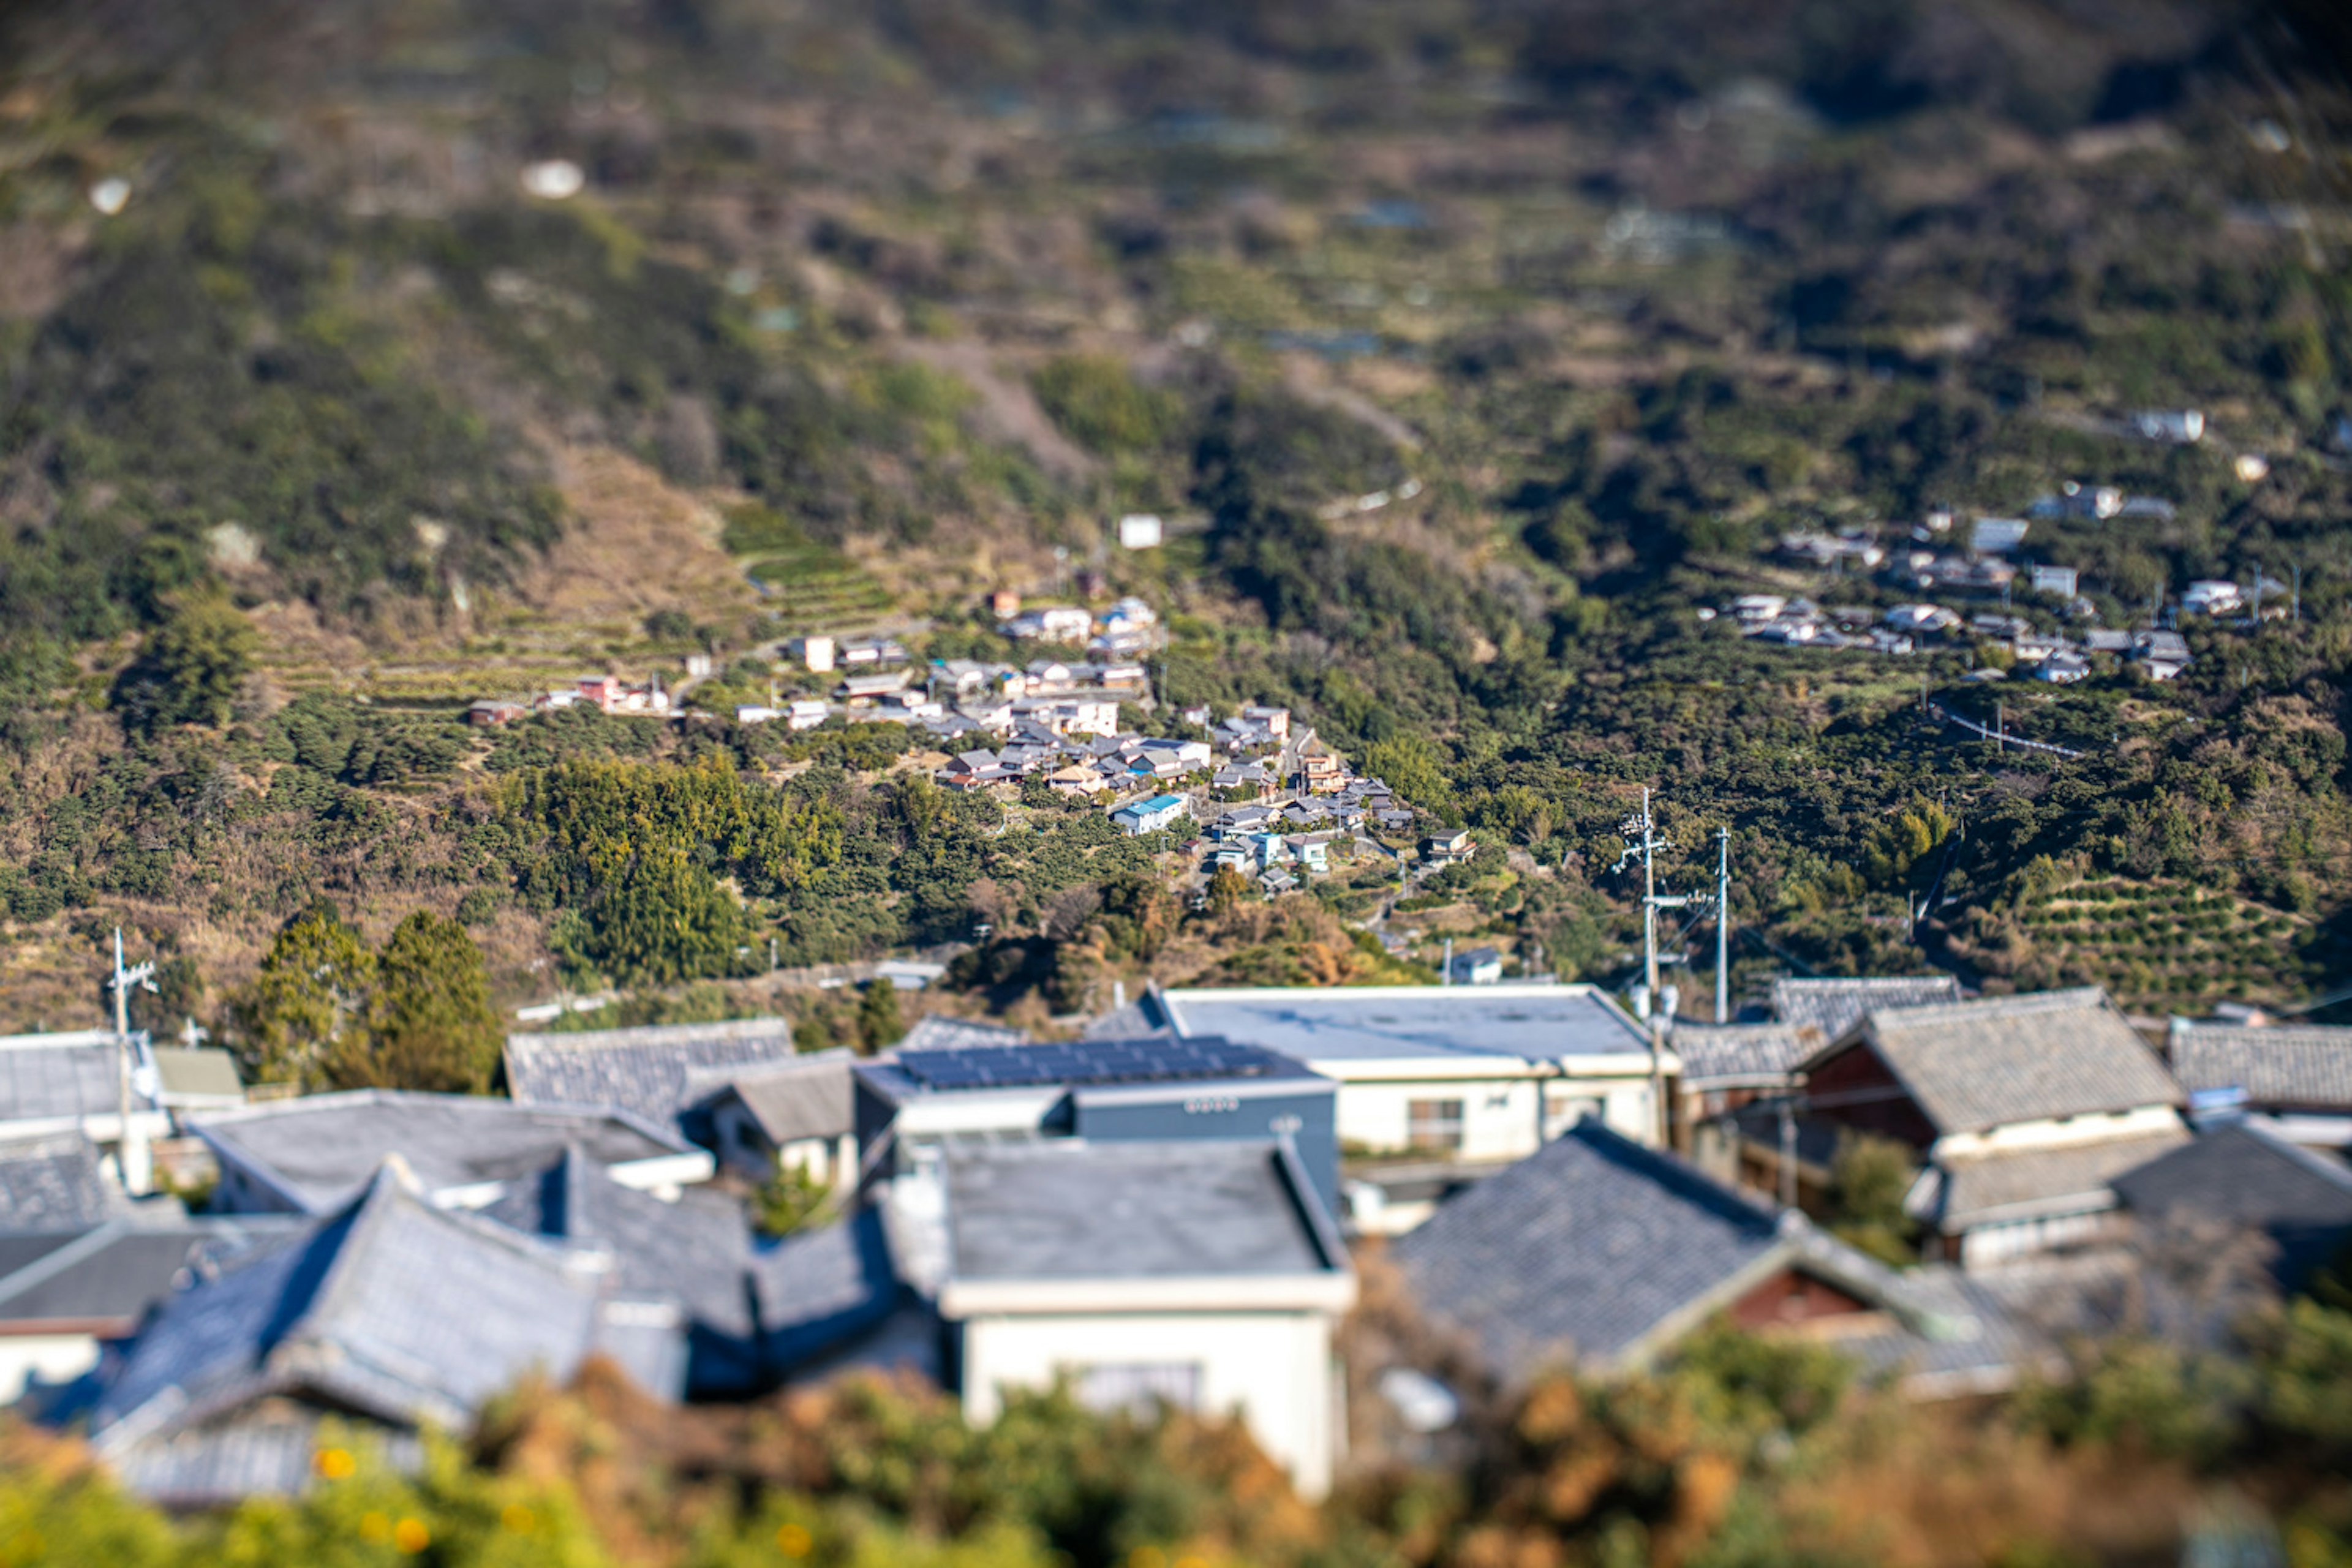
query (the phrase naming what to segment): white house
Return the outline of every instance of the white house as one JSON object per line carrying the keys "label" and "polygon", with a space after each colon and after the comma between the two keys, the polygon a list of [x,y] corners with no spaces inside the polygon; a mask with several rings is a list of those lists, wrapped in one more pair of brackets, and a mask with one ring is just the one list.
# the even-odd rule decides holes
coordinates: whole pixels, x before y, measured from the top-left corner
{"label": "white house", "polygon": [[1327,1492],[1341,1427],[1332,1329],[1355,1300],[1356,1284],[1341,1238],[1287,1142],[1243,1140],[1097,1142],[1073,1138],[950,1149],[940,1163],[943,1268],[937,1306],[955,1342],[964,1415],[977,1424],[995,1419],[1007,1389],[1045,1387],[1066,1376],[1078,1399],[1097,1409],[1150,1408],[1156,1402],[1208,1415],[1235,1414],[1307,1498]]}
{"label": "white house", "polygon": [[2227,580],[2199,580],[2190,583],[2182,595],[2181,606],[2184,613],[2220,616],[2234,613],[2242,607],[2243,600],[2242,591],[2235,582]]}
{"label": "white house", "polygon": [[1117,808],[1109,814],[1112,821],[1129,836],[1138,836],[1171,827],[1189,817],[1189,804],[1185,797],[1173,795],[1161,795]]}
{"label": "white house", "polygon": [[1027,609],[1003,624],[1001,629],[1009,637],[1057,644],[1082,644],[1092,631],[1093,618],[1083,607],[1055,605]]}
{"label": "white house", "polygon": [[[1287,987],[1150,990],[1135,1006],[1098,1022],[1090,1032],[1126,1034],[1163,1027],[1181,1037],[1217,1036],[1276,1051],[1338,1082],[1337,1127],[1343,1147],[1394,1160],[1455,1166],[1491,1166],[1525,1157],[1590,1114],[1640,1142],[1659,1142],[1659,1104],[1653,1092],[1651,1041],[1641,1024],[1593,985],[1536,983],[1452,986]],[[1358,1227],[1397,1233],[1425,1218],[1429,1205],[1417,1201],[1356,1214]],[[1671,1050],[1660,1048],[1654,1066],[1662,1078],[1680,1070]]]}
{"label": "white house", "polygon": [[1126,514],[1118,520],[1118,529],[1120,546],[1130,551],[1157,547],[1162,542],[1163,530],[1162,519],[1154,514]]}

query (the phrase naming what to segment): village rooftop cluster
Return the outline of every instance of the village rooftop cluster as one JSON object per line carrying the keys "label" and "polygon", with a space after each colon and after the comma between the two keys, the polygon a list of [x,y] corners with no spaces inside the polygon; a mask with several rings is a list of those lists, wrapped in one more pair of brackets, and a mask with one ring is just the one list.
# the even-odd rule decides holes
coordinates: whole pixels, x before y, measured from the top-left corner
{"label": "village rooftop cluster", "polygon": [[[1600,1379],[1643,1367],[1708,1321],[1833,1345],[1915,1400],[1977,1396],[2067,1373],[2063,1346],[2144,1263],[2136,1237],[2195,1216],[2265,1237],[2276,1282],[2292,1289],[2352,1237],[2352,1029],[2228,1019],[2128,1019],[2095,988],[1977,998],[1944,977],[1780,980],[1766,1008],[1724,1023],[1637,1016],[1587,984],[1150,990],[1057,1040],[935,1013],[879,1056],[797,1051],[787,1018],[509,1037],[501,1095],[247,1093],[227,1052],[110,1029],[0,1038],[0,1385],[36,1418],[79,1428],[132,1489],[179,1508],[315,1486],[320,1447],[369,1433],[395,1465],[418,1465],[426,1428],[459,1429],[515,1381],[606,1357],[656,1398],[730,1401],[864,1367],[935,1381],[985,1424],[1009,1390],[1063,1382],[1089,1406],[1234,1412],[1307,1496],[1325,1491],[1343,1463],[1339,1325],[1356,1301],[1358,1249],[1380,1237],[1417,1310],[1469,1358],[1357,1368],[1414,1433],[1454,1424],[1464,1373],[1513,1389],[1566,1359]],[[1922,1235],[1916,1259],[1865,1255],[1809,1218],[1829,1204],[1841,1137],[1888,1138],[1916,1168],[1904,1206]],[[757,1232],[747,1198],[782,1172],[824,1194],[807,1222],[781,1237]],[[159,1171],[210,1190],[200,1213],[161,1190]]]}

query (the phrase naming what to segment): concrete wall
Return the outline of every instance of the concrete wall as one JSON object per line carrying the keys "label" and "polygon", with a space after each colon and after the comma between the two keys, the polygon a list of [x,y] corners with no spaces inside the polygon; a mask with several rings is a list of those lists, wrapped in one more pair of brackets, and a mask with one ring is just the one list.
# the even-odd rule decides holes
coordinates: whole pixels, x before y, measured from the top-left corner
{"label": "concrete wall", "polygon": [[1189,1364],[1198,1369],[1199,1409],[1209,1415],[1237,1412],[1263,1450],[1286,1468],[1302,1496],[1318,1498],[1328,1489],[1338,1436],[1338,1385],[1332,1356],[1329,1319],[1319,1311],[1167,1314],[1034,1315],[973,1318],[963,1325],[961,1384],[967,1417],[983,1425],[1002,1410],[1001,1389],[1046,1387],[1062,1372],[1076,1375],[1093,1366]]}

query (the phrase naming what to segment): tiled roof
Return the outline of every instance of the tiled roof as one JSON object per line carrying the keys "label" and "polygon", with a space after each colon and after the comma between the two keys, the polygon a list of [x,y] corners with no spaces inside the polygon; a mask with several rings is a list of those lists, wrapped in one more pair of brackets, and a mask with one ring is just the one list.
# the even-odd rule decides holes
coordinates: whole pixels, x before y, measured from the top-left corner
{"label": "tiled roof", "polygon": [[1641,1026],[1599,989],[1586,984],[1526,984],[1454,987],[1271,987],[1155,991],[1145,999],[1154,1026],[1171,1024],[1181,1035],[1221,1035],[1312,1063],[1447,1058],[1549,1060],[1563,1057],[1639,1054],[1646,1058],[1649,1042]]}
{"label": "tiled roof", "polygon": [[[321,1439],[320,1415],[309,1410],[283,1407],[254,1413],[216,1426],[178,1432],[134,1446],[114,1457],[113,1467],[121,1482],[139,1496],[163,1507],[192,1510],[230,1505],[256,1496],[295,1496],[308,1489],[315,1479],[316,1452]],[[377,1433],[369,1437],[394,1470],[413,1474],[423,1467],[422,1440],[409,1433]]]}
{"label": "tiled roof", "polygon": [[[2181,1092],[2157,1058],[2095,987],[1879,1011],[1868,1015],[1857,1028],[1940,1134],[1981,1131],[2003,1124],[2181,1103]],[[1834,1044],[1811,1058],[1816,1063],[1837,1052]]]}
{"label": "tiled roof", "polygon": [[543,1172],[514,1184],[481,1214],[523,1233],[602,1252],[612,1259],[612,1280],[631,1298],[671,1298],[683,1305],[696,1324],[712,1332],[747,1339],[752,1331],[748,1279],[751,1247],[748,1224],[741,1203],[714,1192],[688,1190],[671,1202],[620,1185],[593,1159],[572,1148]]}
{"label": "tiled roof", "polygon": [[2030,1217],[2036,1215],[2091,1211],[2110,1205],[2109,1181],[2186,1143],[2190,1136],[2184,1128],[2168,1131],[2052,1147],[2031,1147],[1968,1157],[1948,1157],[1937,1162],[1941,1182],[1922,1190],[1922,1207],[1932,1205],[1932,1216],[1948,1234],[2002,1219]]}
{"label": "tiled roof", "polygon": [[1346,1264],[1327,1252],[1328,1222],[1319,1222],[1310,1184],[1288,1179],[1275,1144],[1252,1142],[1101,1142],[1067,1139],[1027,1144],[954,1149],[944,1162],[951,1272],[961,1279],[1079,1279],[1320,1273]]}
{"label": "tiled roof", "polygon": [[561,1382],[604,1340],[599,1274],[580,1259],[489,1222],[434,1208],[390,1162],[355,1201],[282,1245],[177,1295],[139,1336],[100,1394],[92,1420],[93,1441],[109,1455],[237,1415],[273,1396],[305,1400],[405,1428],[427,1421],[461,1427],[485,1400],[535,1366]]}
{"label": "tiled roof", "polygon": [[2127,1209],[2161,1220],[2196,1213],[2232,1226],[2263,1230],[2279,1247],[2278,1270],[2283,1284],[2293,1289],[2315,1268],[2331,1262],[2352,1232],[2352,1169],[2341,1157],[2296,1145],[2255,1126],[2242,1123],[2221,1126],[2113,1178],[2110,1184]]}
{"label": "tiled roof", "polygon": [[1785,1086],[1808,1049],[1794,1028],[1783,1024],[1704,1024],[1676,1020],[1670,1041],[1682,1067],[1681,1080],[1687,1089]]}
{"label": "tiled roof", "polygon": [[2253,1105],[2267,1107],[2352,1110],[2352,1026],[2249,1026],[2176,1021],[2172,1027],[2168,1051],[2175,1076],[2190,1092],[2240,1088]]}
{"label": "tiled roof", "polygon": [[1776,1019],[1802,1035],[1809,1031],[1818,1034],[1815,1046],[1835,1039],[1872,1010],[1954,1003],[1961,999],[1958,981],[1950,975],[1927,976],[1850,978],[1781,978],[1772,984],[1772,1008]]}
{"label": "tiled roof", "polygon": [[729,1094],[740,1100],[770,1142],[778,1146],[801,1140],[838,1138],[854,1131],[854,1058],[846,1049],[816,1053],[793,1059],[733,1068],[698,1068],[688,1076],[695,1103],[704,1103]]}
{"label": "tiled roof", "polygon": [[156,1046],[149,1052],[156,1069],[161,1090],[167,1101],[179,1097],[240,1099],[244,1089],[234,1054],[223,1048]]}
{"label": "tiled roof", "polygon": [[95,1229],[0,1280],[0,1323],[136,1324],[153,1305],[168,1297],[192,1268],[208,1260],[230,1258],[255,1240],[250,1235],[198,1222],[151,1228],[118,1219]]}
{"label": "tiled roof", "polygon": [[867,1207],[835,1223],[791,1236],[754,1254],[751,1266],[754,1294],[771,1364],[785,1375],[888,1316],[908,1295],[896,1271],[880,1209]]}
{"label": "tiled roof", "polygon": [[365,1090],[306,1097],[189,1117],[189,1124],[220,1156],[256,1171],[310,1213],[335,1207],[370,1181],[386,1154],[399,1153],[428,1192],[518,1178],[544,1169],[568,1146],[576,1145],[607,1166],[688,1152],[689,1146],[675,1132],[621,1112],[593,1107],[523,1106],[487,1097]]}
{"label": "tiled roof", "polygon": [[1439,1321],[1470,1335],[1491,1370],[1512,1383],[1572,1359],[1605,1365],[1636,1351],[1663,1323],[1711,1300],[1725,1283],[1765,1265],[1783,1249],[1782,1226],[1771,1212],[1667,1154],[1641,1147],[1588,1119],[1542,1150],[1458,1194],[1395,1245],[1395,1258],[1423,1309]]}
{"label": "tiled roof", "polygon": [[692,1068],[739,1066],[787,1058],[795,1053],[790,1019],[767,1017],[726,1022],[509,1037],[505,1057],[509,1091],[518,1103],[616,1106],[667,1126],[688,1103],[688,1075]]}
{"label": "tiled roof", "polygon": [[96,1151],[78,1130],[0,1142],[0,1232],[42,1232],[84,1229],[111,1217],[120,1207],[99,1167]]}

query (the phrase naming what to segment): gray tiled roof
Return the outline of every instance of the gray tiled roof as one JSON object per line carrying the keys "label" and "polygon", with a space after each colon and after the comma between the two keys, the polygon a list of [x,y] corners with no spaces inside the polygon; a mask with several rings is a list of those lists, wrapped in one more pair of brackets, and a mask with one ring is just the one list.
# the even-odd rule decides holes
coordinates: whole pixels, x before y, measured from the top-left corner
{"label": "gray tiled roof", "polygon": [[[177,1432],[131,1447],[114,1457],[113,1468],[126,1488],[152,1503],[177,1510],[227,1506],[251,1497],[298,1495],[309,1489],[315,1477],[315,1452],[327,1436],[319,1413],[292,1406],[251,1413],[215,1426]],[[412,1434],[372,1432],[364,1438],[396,1472],[415,1473],[423,1463],[422,1441]],[[334,1430],[335,1441],[351,1441],[350,1432]]]}
{"label": "gray tiled roof", "polygon": [[897,1275],[880,1209],[868,1207],[827,1226],[793,1235],[757,1253],[751,1262],[755,1297],[771,1361],[778,1372],[787,1374],[887,1318],[908,1296]]}
{"label": "gray tiled roof", "polygon": [[1676,1020],[1670,1041],[1682,1068],[1681,1079],[1688,1089],[1742,1086],[1765,1087],[1786,1085],[1808,1049],[1794,1028],[1783,1024],[1704,1024]]}
{"label": "gray tiled roof", "polygon": [[96,1151],[78,1130],[0,1142],[0,1232],[38,1232],[84,1229],[113,1216],[120,1207],[99,1167]]}
{"label": "gray tiled roof", "polygon": [[722,1022],[565,1033],[513,1035],[507,1041],[505,1058],[509,1092],[520,1104],[615,1105],[658,1124],[668,1125],[690,1102],[689,1073],[692,1069],[741,1066],[788,1058],[795,1054],[791,1021],[780,1016]]}
{"label": "gray tiled roof", "polygon": [[2352,1110],[2352,1026],[2248,1026],[2174,1021],[2168,1049],[2175,1077],[2191,1092],[2240,1088],[2256,1106],[2311,1110]]}
{"label": "gray tiled roof", "polygon": [[2333,1260],[2352,1230],[2352,1168],[2336,1155],[2301,1147],[2252,1125],[2239,1123],[2218,1128],[2113,1178],[2110,1184],[2126,1206],[2139,1215],[2166,1219],[2194,1212],[2236,1226],[2261,1229],[2277,1244],[2281,1281],[2292,1289],[2313,1268]]}
{"label": "gray tiled roof", "polygon": [[2015,1386],[2023,1375],[2037,1373],[2054,1377],[2063,1370],[2053,1342],[1979,1279],[1949,1264],[1928,1264],[1903,1272],[1896,1288],[1908,1317],[1927,1330],[1919,1332],[1899,1319],[1866,1335],[1832,1338],[1825,1342],[1857,1361],[1867,1373],[1892,1376],[1900,1391],[1914,1398],[1958,1397],[2004,1392]]}
{"label": "gray tiled roof", "polygon": [[1776,1019],[1803,1034],[1810,1031],[1819,1036],[1813,1046],[1833,1040],[1873,1010],[1954,1003],[1961,998],[1957,979],[1947,974],[1925,976],[1843,978],[1780,978],[1772,986],[1772,1007]]}
{"label": "gray tiled roof", "polygon": [[608,1165],[687,1152],[689,1146],[673,1131],[622,1112],[594,1107],[523,1106],[488,1097],[366,1090],[307,1097],[189,1117],[189,1124],[221,1157],[262,1173],[310,1213],[336,1207],[370,1181],[386,1155],[399,1153],[428,1192],[488,1182],[509,1181],[542,1170],[571,1145]]}
{"label": "gray tiled roof", "polygon": [[689,1081],[698,1104],[729,1094],[740,1100],[770,1142],[779,1146],[800,1140],[839,1138],[854,1131],[854,1058],[845,1049],[743,1068],[697,1069]]}
{"label": "gray tiled roof", "polygon": [[950,1271],[959,1279],[1059,1279],[1315,1274],[1345,1264],[1328,1254],[1309,1185],[1290,1180],[1276,1145],[1262,1142],[1106,1142],[1065,1139],[1026,1144],[951,1149],[945,1162]]}
{"label": "gray tiled roof", "polygon": [[[1445,1202],[1429,1220],[1396,1243],[1394,1256],[1407,1285],[1434,1322],[1466,1335],[1493,1373],[1510,1384],[1571,1360],[1597,1371],[1639,1363],[1784,1267],[1816,1275],[1886,1315],[1883,1321],[1853,1320],[1861,1337],[1843,1342],[1873,1365],[1993,1376],[2011,1357],[2005,1332],[1987,1336],[1977,1317],[1998,1314],[1998,1307],[1960,1303],[1913,1283],[1790,1213],[1784,1215],[1708,1177],[1670,1153],[1643,1147],[1589,1117],[1546,1148]],[[1990,1342],[1968,1350],[1941,1350],[1973,1338]]]}
{"label": "gray tiled roof", "polygon": [[695,1322],[719,1334],[748,1338],[753,1328],[747,1276],[751,1255],[748,1222],[740,1203],[715,1192],[688,1191],[672,1202],[621,1186],[594,1160],[572,1148],[543,1172],[513,1184],[505,1194],[479,1212],[521,1232],[600,1251],[611,1257],[614,1284],[632,1298],[669,1298],[682,1303]]}
{"label": "gray tiled roof", "polygon": [[[1845,1038],[1865,1038],[1933,1125],[1942,1134],[1983,1131],[2001,1124],[2182,1103],[2181,1092],[2157,1058],[2095,987],[1881,1011],[1867,1016]],[[1838,1050],[1835,1043],[1812,1058],[1817,1063]]]}
{"label": "gray tiled roof", "polygon": [[307,1400],[405,1428],[425,1421],[459,1427],[488,1397],[534,1367],[562,1380],[597,1342],[602,1321],[597,1272],[575,1258],[489,1222],[435,1209],[389,1162],[357,1200],[280,1246],[179,1294],[140,1335],[100,1396],[91,1425],[95,1442],[108,1453],[235,1415],[274,1395]]}
{"label": "gray tiled roof", "polygon": [[95,1030],[46,1037],[37,1035],[0,1037],[0,1122],[55,1121],[115,1113],[119,1108],[119,1052],[114,1035]]}
{"label": "gray tiled roof", "polygon": [[1459,1194],[1395,1245],[1395,1258],[1425,1312],[1472,1338],[1491,1371],[1513,1383],[1570,1358],[1605,1365],[1638,1350],[1661,1325],[1711,1300],[1727,1281],[1765,1267],[1783,1251],[1782,1226],[1770,1211],[1668,1155],[1639,1146],[1588,1118],[1533,1155]]}
{"label": "gray tiled roof", "polygon": [[1934,1208],[1939,1227],[1949,1233],[2005,1218],[2022,1218],[2041,1214],[2092,1211],[2110,1205],[2109,1180],[2187,1143],[2190,1135],[2183,1128],[2168,1131],[2053,1147],[2031,1147],[1968,1157],[1946,1157],[1938,1162],[1942,1190],[1933,1197]]}

